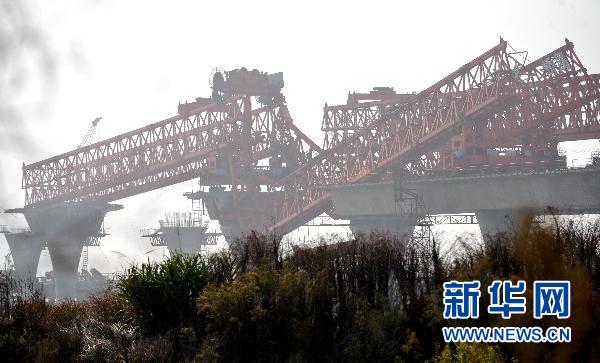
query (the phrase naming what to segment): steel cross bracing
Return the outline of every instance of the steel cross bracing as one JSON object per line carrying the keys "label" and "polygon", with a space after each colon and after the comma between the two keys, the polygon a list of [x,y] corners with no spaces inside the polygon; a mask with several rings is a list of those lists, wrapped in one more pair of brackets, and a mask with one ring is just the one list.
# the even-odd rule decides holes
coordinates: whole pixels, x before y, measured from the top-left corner
{"label": "steel cross bracing", "polygon": [[[292,170],[306,163],[320,153],[321,149],[301,131],[294,124],[286,105],[283,103],[262,107],[252,111],[252,129],[248,137],[252,152],[248,152],[246,147],[237,143],[233,143],[223,150],[219,157],[222,173],[207,172],[200,175],[200,185],[204,186],[221,185],[229,185],[232,191],[243,191],[259,185],[273,186],[283,175],[275,175],[269,166],[258,165],[259,160],[278,158],[287,164],[287,168]],[[251,160],[247,160],[249,155]]]}
{"label": "steel cross bracing", "polygon": [[[564,46],[519,69],[519,76],[523,84],[518,90],[521,97],[521,101],[489,118],[487,125],[489,135],[495,142],[501,142],[539,127],[550,127],[553,122],[568,115],[570,111],[580,110],[588,105],[597,101],[600,94],[600,77],[596,75],[588,75],[587,71],[575,53],[573,47],[573,43],[567,41]],[[555,130],[559,133],[566,124],[559,122],[554,125],[560,127]]]}
{"label": "steel cross bracing", "polygon": [[[344,105],[328,106],[324,106],[324,111],[322,125],[322,129],[325,133],[323,148],[328,149],[348,138],[361,129],[380,118],[397,112],[402,108],[410,104],[414,99],[416,95],[408,94],[385,94],[371,93],[369,99],[377,98],[377,101],[366,102],[362,103],[350,102],[350,94],[348,104]],[[524,52],[507,52],[508,58],[515,63],[514,74],[519,68],[521,64],[512,57]],[[452,90],[455,96],[461,96],[456,90]],[[475,75],[478,69],[474,69],[472,75]],[[479,83],[470,83],[471,87]]]}
{"label": "steel cross bracing", "polygon": [[[416,226],[421,226],[444,225],[448,224],[453,225],[478,224],[478,222],[475,214],[441,214],[439,215],[426,215],[416,221]],[[339,223],[334,219],[326,214],[321,214],[314,219],[306,223],[301,227],[345,227],[352,226],[350,222]]]}
{"label": "steel cross bracing", "polygon": [[[167,242],[164,237],[162,231],[154,229],[144,229],[140,231],[142,237],[149,238],[151,242],[151,246],[155,247],[162,246],[168,246]],[[218,239],[224,234],[217,232],[205,232],[203,236],[205,237],[203,240],[199,241],[200,246],[213,246],[218,244]]]}
{"label": "steel cross bracing", "polygon": [[252,114],[253,126],[252,134],[256,141],[256,147],[252,149],[256,155],[256,159],[262,159],[271,156],[273,152],[280,152],[285,153],[290,162],[294,160],[300,163],[305,163],[310,159],[316,156],[321,152],[321,148],[310,139],[295,125],[287,107],[284,103],[273,106],[266,106],[258,109]]}
{"label": "steel cross bracing", "polygon": [[[463,130],[463,139],[469,132],[473,139],[479,138],[481,149],[517,145],[529,145],[533,148],[553,147],[554,153],[558,154],[557,145],[559,141],[590,139],[600,137],[600,118],[598,114],[598,99],[600,95],[600,79],[599,75],[582,76],[557,80],[550,86],[536,87],[528,91],[519,104],[512,106],[508,109],[497,113],[487,121],[486,126],[480,136],[476,135],[476,125],[470,127],[467,133]],[[437,145],[428,151],[424,152],[416,158],[406,163],[406,168],[414,172],[438,169],[448,169],[448,165],[441,160],[442,148]]]}
{"label": "steel cross bracing", "polygon": [[[554,132],[560,141],[569,141],[587,139],[600,139],[600,101],[597,100],[592,102],[585,104],[579,108],[574,109],[562,116],[552,121],[550,127],[557,132]],[[599,75],[594,75],[596,82],[598,82]]]}
{"label": "steel cross bracing", "polygon": [[498,45],[426,90],[417,95],[416,100],[388,115],[380,115],[379,119],[369,123],[345,141],[319,155],[312,163],[297,170],[279,184],[283,191],[281,199],[275,204],[273,214],[276,220],[271,229],[284,231],[293,229],[307,219],[331,208],[330,196],[325,186],[332,184],[357,182],[376,175],[395,163],[422,155],[424,151],[429,151],[457,131],[462,125],[489,119],[509,109],[513,118],[511,127],[521,132],[532,129],[557,118],[598,98],[598,87],[592,77],[588,76],[575,54],[571,43],[524,67],[510,58],[506,51],[506,42],[502,41]]}
{"label": "steel cross bracing", "polygon": [[323,149],[329,149],[342,142],[353,135],[356,131],[361,129],[385,115],[391,114],[408,103],[404,102],[400,103],[387,101],[375,101],[357,104],[330,106],[324,108],[323,120],[321,129],[325,132],[323,145]]}

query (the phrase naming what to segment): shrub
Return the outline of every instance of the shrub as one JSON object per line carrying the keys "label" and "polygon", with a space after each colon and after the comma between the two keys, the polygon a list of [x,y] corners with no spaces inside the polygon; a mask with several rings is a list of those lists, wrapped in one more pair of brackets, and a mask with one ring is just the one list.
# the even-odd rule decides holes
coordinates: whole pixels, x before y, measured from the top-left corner
{"label": "shrub", "polygon": [[254,271],[244,274],[234,281],[219,287],[209,286],[198,299],[198,308],[206,322],[207,335],[205,339],[213,344],[204,346],[201,357],[218,357],[224,361],[260,360],[281,361],[297,354],[302,354],[307,345],[306,338],[315,332],[313,328],[324,323],[322,319],[331,314],[321,308],[318,312],[310,308],[315,302],[312,293],[317,290],[318,281],[311,282],[305,273],[291,271],[288,265],[280,273],[266,262]]}
{"label": "shrub", "polygon": [[488,344],[468,343],[460,343],[455,345],[451,344],[447,344],[441,353],[434,358],[434,362],[439,363],[449,363],[453,362],[460,363],[478,362],[485,363],[501,363],[505,361],[497,347]]}
{"label": "shrub", "polygon": [[[198,359],[205,361],[244,361],[248,360],[271,361],[326,361],[330,360],[349,361],[391,361],[395,359],[418,360],[426,358],[427,347],[432,344],[437,325],[428,321],[437,317],[429,312],[430,306],[425,294],[427,283],[421,283],[423,276],[433,279],[433,275],[422,272],[425,266],[417,251],[393,240],[372,236],[370,241],[353,241],[349,243],[296,250],[280,270],[265,258],[259,267],[220,287],[210,286],[198,298],[198,308],[206,325],[206,334]],[[409,294],[411,299],[403,299],[404,305],[391,302],[388,296],[389,282],[396,275],[400,282],[400,294]],[[406,282],[407,276],[412,276],[413,282]]]}
{"label": "shrub", "polygon": [[[489,237],[484,244],[463,244],[451,263],[439,258],[435,245],[415,247],[382,235],[357,236],[353,241],[306,248],[295,248],[285,257],[277,241],[255,234],[249,237],[247,246],[239,245],[237,251],[214,254],[207,257],[174,255],[167,261],[132,267],[117,282],[117,288],[83,302],[46,303],[37,291],[0,273],[0,356],[15,361],[190,361],[195,358],[200,361],[379,361],[383,362],[444,361],[499,361],[503,359],[523,361],[593,361],[600,352],[600,224],[585,225],[572,223],[551,227],[529,224],[513,232]],[[543,321],[534,321],[530,314],[514,316],[509,322],[481,311],[478,321],[452,322],[442,318],[443,308],[441,282],[450,279],[465,280],[480,279],[483,292],[491,280],[498,279],[567,279],[571,281],[573,310],[570,319],[562,322],[547,316]],[[487,326],[568,325],[573,328],[572,344],[499,344],[495,346],[476,344],[443,344],[441,326],[460,324]],[[531,300],[531,287],[525,296]]]}
{"label": "shrub", "polygon": [[125,274],[119,278],[116,285],[118,293],[132,308],[135,321],[145,335],[159,334],[180,326],[197,326],[198,322],[196,316],[195,301],[208,282],[206,262],[199,254],[184,255],[175,253],[168,259],[160,263],[147,263],[129,268]]}

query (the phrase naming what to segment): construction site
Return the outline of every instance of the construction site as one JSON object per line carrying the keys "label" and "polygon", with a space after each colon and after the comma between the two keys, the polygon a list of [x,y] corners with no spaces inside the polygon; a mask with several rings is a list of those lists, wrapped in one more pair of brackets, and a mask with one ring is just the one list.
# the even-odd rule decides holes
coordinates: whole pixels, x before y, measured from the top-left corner
{"label": "construction site", "polygon": [[[100,118],[94,120],[80,145],[73,150],[22,166],[23,206],[16,206],[4,212],[23,215],[29,228],[2,226],[1,232],[7,239],[14,272],[21,278],[35,280],[42,249],[48,251],[54,271],[44,279],[49,297],[59,299],[84,298],[93,285],[103,286],[107,277],[88,267],[88,248],[100,245],[107,234],[104,219],[107,213],[122,214],[119,200],[191,180],[197,181],[197,189],[180,196],[190,201],[190,211],[167,214],[156,228],[139,231],[153,245],[188,254],[206,251],[223,237],[230,246],[251,231],[282,237],[303,226],[348,226],[353,234],[379,231],[407,237],[413,243],[430,243],[432,226],[443,224],[478,224],[483,236],[504,231],[524,208],[542,215],[552,208],[565,215],[599,214],[600,210],[600,154],[593,154],[585,166],[571,167],[560,149],[560,142],[600,139],[600,74],[590,73],[575,52],[575,45],[567,39],[557,48],[536,58],[525,51],[516,51],[501,37],[498,43],[457,69],[448,69],[445,78],[427,80],[432,85],[415,93],[399,93],[387,85],[375,85],[371,91],[348,93],[346,104],[323,106],[322,141],[310,139],[295,123],[286,103],[283,73],[243,68],[228,70],[216,68],[210,73],[210,91],[190,102],[180,102],[175,116],[159,121],[149,121],[147,126],[97,141],[93,137]],[[209,221],[218,221],[219,229],[209,227]]]}

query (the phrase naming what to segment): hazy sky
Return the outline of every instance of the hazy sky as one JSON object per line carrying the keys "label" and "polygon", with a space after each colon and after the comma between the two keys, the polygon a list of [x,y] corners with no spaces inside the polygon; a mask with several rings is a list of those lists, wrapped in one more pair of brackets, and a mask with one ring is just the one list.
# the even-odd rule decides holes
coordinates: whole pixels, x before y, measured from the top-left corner
{"label": "hazy sky", "polygon": [[[420,91],[496,44],[502,35],[515,50],[529,50],[529,59],[534,59],[564,44],[565,36],[574,42],[576,51],[591,73],[600,73],[600,28],[598,24],[600,1],[362,1],[295,2],[273,1],[208,2],[192,1],[24,1],[29,27],[37,31],[33,47],[41,47],[42,58],[28,41],[22,48],[5,48],[6,42],[0,42],[0,64],[5,87],[0,89],[0,105],[11,105],[10,112],[0,113],[0,209],[23,206],[24,193],[20,188],[21,162],[29,163],[73,149],[79,144],[92,119],[101,115],[100,136],[105,138],[176,115],[178,102],[209,95],[208,78],[211,69],[218,66],[228,69],[244,67],[284,73],[286,98],[295,123],[318,143],[323,142],[320,129],[323,103],[336,104],[345,102],[348,91],[368,91],[374,86],[392,86],[398,91]],[[191,206],[180,194],[195,187],[195,181],[119,201],[126,208],[109,216],[105,222],[112,235],[103,240],[102,248],[90,250],[90,263],[108,271],[127,263],[125,258],[115,259],[118,251],[136,260],[145,259],[144,253],[150,250],[148,242],[139,238],[139,229],[153,227],[166,211],[183,211]],[[586,152],[598,145],[596,141],[570,147],[570,158],[585,158]],[[0,0],[0,26],[14,15],[7,12],[11,0]],[[21,221],[12,216],[0,215],[0,224],[18,225]],[[21,55],[13,62],[2,62],[10,52]],[[7,253],[6,242],[0,236],[0,257]],[[150,254],[153,258],[161,254],[156,251]]]}

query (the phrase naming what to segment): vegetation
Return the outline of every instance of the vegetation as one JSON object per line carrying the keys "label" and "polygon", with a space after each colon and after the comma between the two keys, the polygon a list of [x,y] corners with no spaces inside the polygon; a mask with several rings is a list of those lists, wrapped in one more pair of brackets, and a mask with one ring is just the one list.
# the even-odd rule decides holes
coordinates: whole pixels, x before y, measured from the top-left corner
{"label": "vegetation", "polygon": [[208,269],[205,260],[199,255],[192,255],[186,256],[175,253],[171,258],[159,264],[153,263],[146,263],[139,266],[132,266],[117,282],[117,296],[128,302],[136,325],[146,335],[154,335],[163,333],[180,326],[198,326],[198,321],[195,306],[195,301],[208,283]]}
{"label": "vegetation", "polygon": [[[175,361],[227,362],[256,361],[274,362],[345,361],[412,362],[429,360],[437,362],[500,361],[593,361],[600,353],[600,223],[586,226],[573,222],[546,228],[528,221],[519,230],[486,238],[486,243],[463,243],[450,260],[440,259],[437,245],[418,246],[381,235],[358,236],[351,242],[324,244],[311,248],[295,248],[284,255],[278,239],[252,234],[230,251],[207,256],[175,254],[162,263],[147,263],[133,267],[117,279],[113,288],[85,302],[46,303],[38,292],[6,275],[0,276],[0,356],[11,361]],[[482,282],[482,292],[495,279],[524,279],[530,284],[537,279],[569,279],[572,285],[572,315],[566,322],[548,318],[534,322],[530,314],[518,315],[507,321],[488,315],[483,308],[477,321],[446,321],[442,317],[441,283],[451,279],[464,280],[477,279]],[[501,326],[509,323],[513,326],[572,326],[572,344],[444,344],[440,328],[450,325]],[[482,306],[486,306],[486,294],[482,294]]]}

